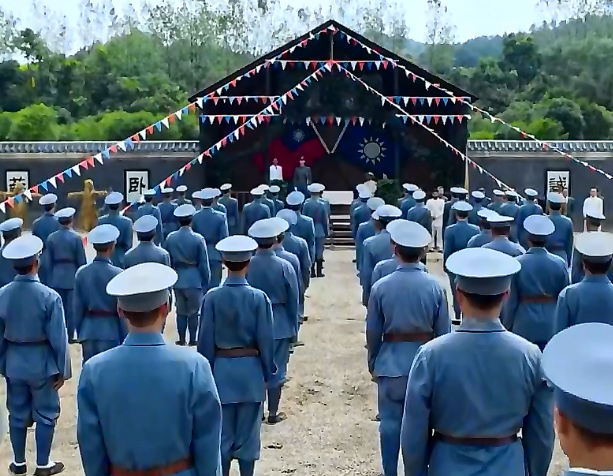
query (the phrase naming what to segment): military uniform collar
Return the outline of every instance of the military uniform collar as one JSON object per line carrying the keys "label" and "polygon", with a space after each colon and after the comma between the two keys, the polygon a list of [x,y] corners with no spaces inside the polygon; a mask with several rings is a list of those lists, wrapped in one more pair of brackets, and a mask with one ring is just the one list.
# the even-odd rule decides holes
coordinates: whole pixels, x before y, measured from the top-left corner
{"label": "military uniform collar", "polygon": [[149,346],[166,345],[166,341],[161,333],[152,332],[150,333],[129,333],[125,339],[123,345],[132,346]]}
{"label": "military uniform collar", "polygon": [[267,249],[258,249],[256,252],[257,255],[268,256],[273,256],[275,255],[274,251],[271,246],[271,248]]}
{"label": "military uniform collar", "polygon": [[40,280],[37,274],[29,274],[25,275],[16,275],[14,279],[16,281],[23,281],[40,282]]}
{"label": "military uniform collar", "polygon": [[604,275],[588,275],[586,274],[583,280],[586,281],[590,282],[609,283],[611,282],[609,278],[606,274]]}
{"label": "military uniform collar", "polygon": [[506,330],[498,318],[494,319],[479,319],[467,317],[463,317],[460,325],[456,332],[502,332]]}
{"label": "military uniform collar", "polygon": [[232,276],[228,276],[224,282],[223,285],[232,286],[247,286],[249,282],[245,279],[247,278]]}
{"label": "military uniform collar", "polygon": [[420,262],[416,263],[402,263],[398,262],[397,270],[402,271],[413,271],[417,270],[419,271],[423,270],[423,266]]}
{"label": "military uniform collar", "polygon": [[46,212],[45,211],[44,216],[49,216],[55,218],[55,216],[53,212]]}
{"label": "military uniform collar", "polygon": [[96,262],[100,262],[105,263],[112,264],[111,260],[108,258],[107,258],[96,256],[93,261]]}
{"label": "military uniform collar", "polygon": [[530,247],[527,251],[526,253],[529,254],[544,254],[548,251],[543,247]]}

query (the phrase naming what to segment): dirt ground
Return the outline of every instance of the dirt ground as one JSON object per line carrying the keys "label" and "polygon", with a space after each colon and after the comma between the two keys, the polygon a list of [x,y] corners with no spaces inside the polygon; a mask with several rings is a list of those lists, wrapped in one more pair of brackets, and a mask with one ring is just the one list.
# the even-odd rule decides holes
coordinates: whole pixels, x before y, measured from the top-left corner
{"label": "dirt ground", "polygon": [[[305,309],[310,318],[301,331],[300,338],[306,345],[297,349],[290,362],[289,374],[291,379],[286,387],[282,401],[282,410],[288,414],[288,420],[276,426],[263,426],[262,457],[256,468],[256,475],[332,475],[336,476],[360,474],[364,476],[377,476],[381,471],[378,437],[378,424],[374,420],[376,412],[376,388],[367,371],[364,344],[364,310],[360,303],[360,290],[352,263],[353,251],[328,251],[326,255],[326,278],[312,280]],[[76,438],[76,390],[81,364],[80,346],[74,345],[70,348],[74,377],[61,389],[62,413],[58,423],[52,454],[52,459],[65,462],[67,469],[64,474],[74,476],[83,474]],[[559,476],[567,465],[565,457],[558,446],[548,476]],[[3,474],[12,458],[8,437],[0,447],[0,474]],[[434,255],[430,255],[429,269],[448,287],[447,279]],[[28,459],[32,474],[35,460],[33,432],[29,432]],[[172,342],[176,339],[174,316],[170,315],[165,336]],[[0,395],[4,401],[4,386],[3,381]],[[239,474],[234,467],[232,475]]]}

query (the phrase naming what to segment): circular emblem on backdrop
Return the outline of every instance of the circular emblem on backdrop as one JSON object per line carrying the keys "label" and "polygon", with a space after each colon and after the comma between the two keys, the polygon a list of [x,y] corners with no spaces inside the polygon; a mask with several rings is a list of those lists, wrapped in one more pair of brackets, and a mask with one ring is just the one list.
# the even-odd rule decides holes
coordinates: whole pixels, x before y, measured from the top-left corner
{"label": "circular emblem on backdrop", "polygon": [[377,138],[373,139],[371,136],[370,138],[366,139],[366,137],[360,145],[359,153],[361,154],[361,159],[374,164],[384,158],[386,149],[384,146],[384,142]]}
{"label": "circular emblem on backdrop", "polygon": [[305,133],[300,129],[296,129],[293,133],[293,138],[296,142],[300,143],[301,142],[305,139]]}

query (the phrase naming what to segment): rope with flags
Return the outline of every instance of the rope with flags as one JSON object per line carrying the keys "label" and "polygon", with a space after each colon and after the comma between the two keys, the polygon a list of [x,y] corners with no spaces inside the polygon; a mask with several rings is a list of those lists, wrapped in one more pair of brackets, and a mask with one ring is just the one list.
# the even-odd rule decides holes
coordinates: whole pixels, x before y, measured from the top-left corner
{"label": "rope with flags", "polygon": [[400,111],[404,115],[408,116],[412,124],[418,125],[426,130],[434,136],[463,160],[468,163],[469,163],[482,174],[486,174],[495,181],[500,188],[504,188],[508,190],[514,190],[514,189],[500,180],[488,171],[474,161],[430,128],[412,117],[400,106],[378,91],[366,83],[361,79],[339,64],[336,64],[340,71],[344,71],[347,76],[361,85],[367,90],[381,98],[382,104],[389,104]]}
{"label": "rope with flags", "polygon": [[461,96],[457,96],[451,91],[438,84],[430,82],[423,77],[401,64],[396,60],[385,56],[375,49],[366,45],[359,40],[341,31],[340,34],[341,39],[345,38],[348,43],[361,46],[370,54],[375,54],[379,56],[381,62],[403,70],[407,76],[414,81],[421,80],[424,84],[427,91],[432,87],[448,95],[448,99],[454,103],[458,102],[467,105],[472,110],[478,112],[493,123],[497,122],[502,124],[518,133],[524,138],[534,141],[546,151],[553,151],[561,155],[567,159],[576,162],[592,171],[602,174],[609,180],[613,179],[613,175],[601,169],[597,168],[585,161],[581,160],[562,150],[549,142],[541,140],[536,137],[476,106],[471,103],[469,99]]}
{"label": "rope with flags", "polygon": [[[253,130],[263,123],[269,123],[271,118],[283,105],[287,104],[288,100],[294,100],[302,91],[313,83],[313,81],[318,81],[325,71],[331,71],[324,67],[321,67],[281,95],[268,106],[255,115],[248,121],[241,125],[211,146],[182,167],[153,187],[156,192],[160,193],[162,189],[170,185],[172,182],[180,177],[193,166],[197,164],[202,164],[205,157],[212,158],[213,155],[229,143],[235,142],[245,135],[247,128]],[[133,206],[142,201],[143,197],[141,195],[140,199],[130,203],[120,212],[123,214]]]}

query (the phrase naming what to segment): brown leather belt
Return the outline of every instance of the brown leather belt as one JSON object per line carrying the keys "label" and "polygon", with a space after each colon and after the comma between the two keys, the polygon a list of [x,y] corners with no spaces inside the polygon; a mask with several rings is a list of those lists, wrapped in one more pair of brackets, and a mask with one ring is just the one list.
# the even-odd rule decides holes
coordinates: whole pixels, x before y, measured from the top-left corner
{"label": "brown leather belt", "polygon": [[516,434],[504,437],[456,437],[442,434],[438,432],[434,432],[434,438],[438,440],[449,444],[460,445],[487,446],[501,446],[513,443],[517,441],[518,437]]}
{"label": "brown leather belt", "polygon": [[130,470],[110,465],[110,476],[172,476],[185,471],[193,467],[191,456],[183,459],[165,466],[160,466],[145,470]]}
{"label": "brown leather belt", "polygon": [[427,342],[433,339],[433,334],[430,332],[415,332],[413,333],[388,333],[384,334],[383,339],[384,342],[392,343],[409,342]]}
{"label": "brown leather belt", "polygon": [[88,309],[87,314],[88,316],[99,317],[118,317],[118,315],[117,311],[111,311],[99,309]]}
{"label": "brown leather belt", "polygon": [[546,295],[534,295],[532,296],[528,296],[522,297],[520,298],[520,302],[531,303],[553,303],[557,301],[557,300],[554,296]]}
{"label": "brown leather belt", "polygon": [[233,348],[227,349],[215,348],[215,356],[218,357],[234,358],[247,357],[255,357],[260,355],[258,348],[240,347],[238,348]]}

